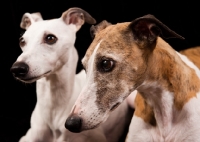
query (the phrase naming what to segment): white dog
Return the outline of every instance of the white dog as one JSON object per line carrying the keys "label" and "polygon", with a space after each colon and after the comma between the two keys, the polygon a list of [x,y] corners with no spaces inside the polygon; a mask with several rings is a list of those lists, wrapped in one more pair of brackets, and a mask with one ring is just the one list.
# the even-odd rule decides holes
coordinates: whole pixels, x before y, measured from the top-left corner
{"label": "white dog", "polygon": [[64,126],[66,117],[68,116],[74,103],[77,98],[81,88],[83,86],[85,79],[85,72],[83,71],[76,75],[76,68],[78,59],[78,55],[74,45],[76,37],[76,33],[84,23],[94,24],[95,20],[85,11],[79,8],[70,8],[62,14],[61,18],[49,20],[43,20],[40,13],[25,13],[22,18],[21,25],[20,23],[21,28],[26,29],[26,31],[20,39],[20,46],[23,52],[17,59],[11,68],[11,71],[16,78],[22,82],[29,83],[36,81],[37,93],[37,102],[31,117],[31,127],[26,134],[20,140],[20,142],[63,142],[61,141],[70,142],[106,142],[104,134],[101,128],[98,128],[90,131],[86,131],[78,134],[69,132]]}
{"label": "white dog", "polygon": [[[118,106],[136,89],[139,93],[136,97],[131,99],[135,102],[134,106],[136,109],[130,125],[129,132],[126,141],[129,142],[200,142],[200,83],[200,73],[198,68],[185,56],[177,52],[165,41],[160,37],[171,38],[184,38],[177,34],[152,15],[146,15],[129,22],[119,23],[115,25],[110,25],[102,28],[98,26],[94,28],[95,37],[82,60],[84,66],[87,73],[87,82],[83,88],[72,110],[71,114],[66,123],[73,117],[74,124],[79,125],[79,131],[88,130],[100,124],[107,119],[111,111]],[[95,117],[95,121],[89,121]]]}

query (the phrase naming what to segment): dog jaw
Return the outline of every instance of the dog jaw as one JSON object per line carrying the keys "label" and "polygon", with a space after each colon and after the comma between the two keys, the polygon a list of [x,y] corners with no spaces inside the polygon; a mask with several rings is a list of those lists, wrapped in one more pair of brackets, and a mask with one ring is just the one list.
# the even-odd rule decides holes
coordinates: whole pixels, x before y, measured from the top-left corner
{"label": "dog jaw", "polygon": [[32,76],[31,78],[26,76],[27,77],[19,77],[21,78],[17,77],[16,78],[16,79],[22,82],[27,83],[32,83],[40,79],[49,75],[50,73],[51,75],[51,71],[49,71],[39,76],[35,76],[35,77]]}

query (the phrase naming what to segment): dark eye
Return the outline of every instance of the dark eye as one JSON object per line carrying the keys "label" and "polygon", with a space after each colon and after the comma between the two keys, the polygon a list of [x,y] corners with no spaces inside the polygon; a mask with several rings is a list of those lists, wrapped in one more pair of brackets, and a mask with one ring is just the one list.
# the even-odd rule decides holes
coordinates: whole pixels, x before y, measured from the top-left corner
{"label": "dark eye", "polygon": [[53,34],[49,34],[45,37],[44,41],[45,39],[45,43],[50,44],[50,45],[55,43],[57,40],[56,36],[52,35]]}
{"label": "dark eye", "polygon": [[111,71],[113,69],[114,65],[114,61],[109,59],[105,59],[100,62],[100,66],[98,67],[100,67],[100,71],[107,72]]}

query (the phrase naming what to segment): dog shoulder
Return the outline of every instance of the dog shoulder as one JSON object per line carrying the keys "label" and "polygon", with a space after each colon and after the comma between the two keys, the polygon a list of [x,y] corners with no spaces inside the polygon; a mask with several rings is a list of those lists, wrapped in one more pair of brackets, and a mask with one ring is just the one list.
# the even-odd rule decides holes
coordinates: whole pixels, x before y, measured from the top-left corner
{"label": "dog shoulder", "polygon": [[186,56],[187,56],[187,58],[191,60],[199,69],[200,67],[200,46],[195,46],[197,47],[193,47],[183,50],[181,50],[180,53]]}
{"label": "dog shoulder", "polygon": [[[179,55],[183,62],[185,62],[189,67],[194,69],[198,77],[200,78],[200,71],[198,67],[200,67],[200,56],[194,57],[197,56],[193,54],[194,52],[193,53],[189,51],[190,52],[187,51],[186,51],[179,53],[177,51],[178,56]],[[199,66],[196,65],[199,64]],[[199,49],[200,51],[200,48]]]}

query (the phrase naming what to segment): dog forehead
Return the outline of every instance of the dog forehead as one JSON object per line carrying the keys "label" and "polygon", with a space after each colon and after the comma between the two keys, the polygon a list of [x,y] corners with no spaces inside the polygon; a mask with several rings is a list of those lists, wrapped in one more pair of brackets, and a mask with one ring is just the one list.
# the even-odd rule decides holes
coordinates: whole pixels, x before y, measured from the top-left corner
{"label": "dog forehead", "polygon": [[49,32],[53,34],[54,33],[58,33],[58,32],[62,33],[63,31],[63,34],[66,28],[67,30],[66,26],[67,27],[65,23],[62,21],[59,20],[61,19],[53,19],[49,20],[45,20],[32,23],[29,28],[28,28],[26,32],[29,33],[33,34],[34,33],[43,33],[41,32],[45,31]]}
{"label": "dog forehead", "polygon": [[30,26],[25,32],[23,36],[24,37],[28,38],[30,36],[32,38],[35,36],[37,36],[39,39],[38,35],[42,34],[41,35],[44,33],[44,30],[45,32],[48,28],[47,27],[47,21],[39,21],[37,22],[33,22]]}
{"label": "dog forehead", "polygon": [[128,29],[129,22],[124,22],[126,23],[119,23],[115,25],[108,26],[108,27],[100,31],[96,34],[94,39],[86,52],[86,53],[82,61],[85,64],[89,59],[93,53],[98,44],[101,40],[101,44],[99,46],[97,52],[96,50],[96,55],[99,54],[106,56],[106,55],[110,55],[113,53],[118,53],[118,57],[119,55],[120,57],[122,49],[123,50],[125,54],[127,50],[125,48],[127,47],[126,43],[127,44],[131,43],[129,42],[132,37],[131,37],[132,35],[129,28]]}

